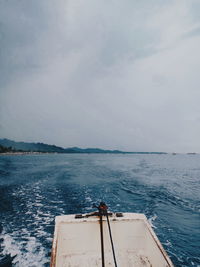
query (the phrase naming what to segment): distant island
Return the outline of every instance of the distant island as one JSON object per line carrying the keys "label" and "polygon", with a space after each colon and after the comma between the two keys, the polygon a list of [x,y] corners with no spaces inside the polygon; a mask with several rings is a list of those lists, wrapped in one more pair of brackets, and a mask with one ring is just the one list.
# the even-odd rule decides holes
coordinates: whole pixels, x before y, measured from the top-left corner
{"label": "distant island", "polygon": [[21,142],[17,142],[12,140],[6,139],[0,139],[0,153],[17,153],[21,152],[21,153],[25,152],[29,152],[29,153],[33,152],[46,153],[88,153],[86,154],[96,153],[125,154],[168,154],[164,152],[128,152],[117,150],[106,150],[98,148],[83,148],[75,147],[65,148],[54,145],[51,145],[43,143],[37,143]]}

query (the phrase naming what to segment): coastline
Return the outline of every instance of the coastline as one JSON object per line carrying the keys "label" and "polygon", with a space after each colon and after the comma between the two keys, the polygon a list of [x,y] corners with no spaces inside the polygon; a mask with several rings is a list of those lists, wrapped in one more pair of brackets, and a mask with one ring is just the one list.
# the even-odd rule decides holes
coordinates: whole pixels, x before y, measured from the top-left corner
{"label": "coastline", "polygon": [[13,156],[18,155],[34,155],[49,154],[59,154],[56,152],[6,152],[4,153],[0,153],[0,157],[2,155],[9,155]]}

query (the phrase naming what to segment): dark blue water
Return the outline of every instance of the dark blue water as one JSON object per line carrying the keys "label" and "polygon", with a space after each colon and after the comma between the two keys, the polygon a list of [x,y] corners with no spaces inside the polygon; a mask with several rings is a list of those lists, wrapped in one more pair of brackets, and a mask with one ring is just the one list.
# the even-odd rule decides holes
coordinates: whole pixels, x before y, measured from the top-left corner
{"label": "dark blue water", "polygon": [[0,250],[1,256],[6,255],[16,256],[12,261],[12,266],[26,267],[41,266],[49,266],[51,246],[54,226],[54,219],[56,215],[75,213],[83,213],[92,211],[92,203],[97,203],[102,200],[106,202],[112,211],[145,213],[152,225],[161,242],[176,266],[200,266],[200,155],[110,155],[104,154],[94,155],[65,154],[67,155],[44,155],[0,156]]}

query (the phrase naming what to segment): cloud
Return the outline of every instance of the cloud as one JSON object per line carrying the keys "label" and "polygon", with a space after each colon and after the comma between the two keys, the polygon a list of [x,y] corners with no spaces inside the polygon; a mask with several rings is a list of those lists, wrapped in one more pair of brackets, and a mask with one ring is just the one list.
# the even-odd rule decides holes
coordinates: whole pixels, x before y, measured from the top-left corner
{"label": "cloud", "polygon": [[116,148],[129,150],[200,151],[198,137],[200,132],[199,119],[199,79],[198,70],[200,66],[198,48],[200,44],[199,30],[199,20],[195,12],[200,7],[197,1],[169,1],[165,3],[159,0],[143,1],[100,1],[84,0],[34,1],[2,1],[0,5],[0,44],[1,50],[0,71],[0,122],[2,126],[0,135],[18,140],[35,141],[41,141],[66,146],[99,146],[105,148]]}

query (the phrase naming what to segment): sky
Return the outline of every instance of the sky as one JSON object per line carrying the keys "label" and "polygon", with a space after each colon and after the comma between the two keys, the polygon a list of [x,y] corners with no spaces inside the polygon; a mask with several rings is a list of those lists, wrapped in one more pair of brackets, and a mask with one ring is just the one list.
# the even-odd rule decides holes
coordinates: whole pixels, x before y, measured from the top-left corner
{"label": "sky", "polygon": [[7,138],[18,141],[41,142],[67,147],[100,147],[106,149],[118,149],[130,151],[200,152],[200,14],[200,0],[194,0],[100,0],[0,0],[0,138]]}

